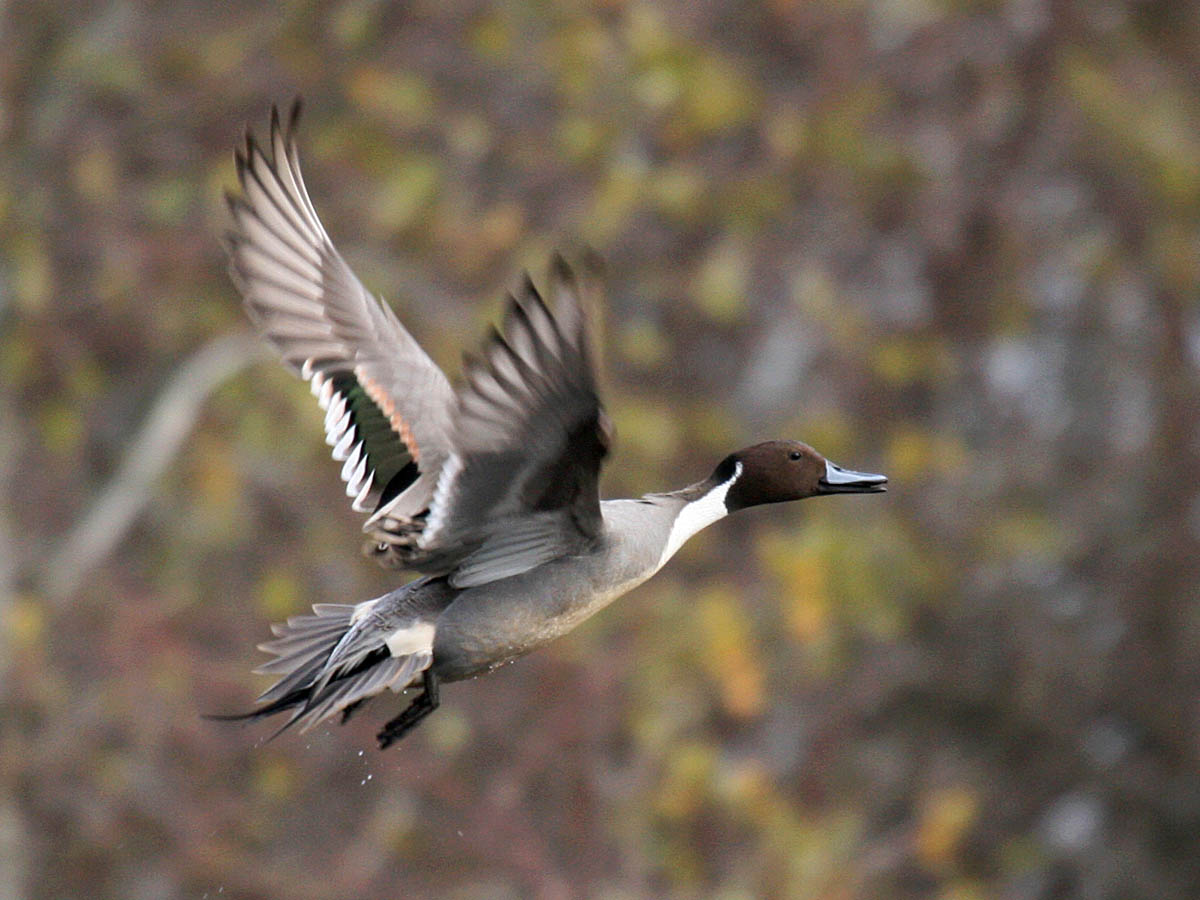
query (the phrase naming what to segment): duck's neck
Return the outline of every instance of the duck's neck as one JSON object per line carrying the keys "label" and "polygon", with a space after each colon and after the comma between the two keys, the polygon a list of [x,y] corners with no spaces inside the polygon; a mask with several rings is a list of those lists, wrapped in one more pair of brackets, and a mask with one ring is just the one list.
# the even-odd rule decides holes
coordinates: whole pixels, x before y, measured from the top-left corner
{"label": "duck's neck", "polygon": [[731,474],[723,481],[713,477],[676,492],[673,495],[685,501],[674,520],[658,564],[658,569],[671,558],[688,539],[704,528],[726,516],[729,510],[726,504],[726,497],[730,489],[741,475],[742,467],[740,462],[735,465]]}

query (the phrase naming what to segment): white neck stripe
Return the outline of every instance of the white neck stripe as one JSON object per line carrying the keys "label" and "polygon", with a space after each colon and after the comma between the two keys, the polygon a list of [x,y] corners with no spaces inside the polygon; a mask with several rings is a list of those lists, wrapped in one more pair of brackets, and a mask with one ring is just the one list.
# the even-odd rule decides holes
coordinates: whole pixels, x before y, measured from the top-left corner
{"label": "white neck stripe", "polygon": [[743,468],[740,461],[735,464],[734,473],[728,480],[714,487],[701,497],[686,504],[675,519],[655,571],[663,566],[680,548],[688,539],[704,528],[726,516],[728,512],[725,500],[729,490],[742,474]]}

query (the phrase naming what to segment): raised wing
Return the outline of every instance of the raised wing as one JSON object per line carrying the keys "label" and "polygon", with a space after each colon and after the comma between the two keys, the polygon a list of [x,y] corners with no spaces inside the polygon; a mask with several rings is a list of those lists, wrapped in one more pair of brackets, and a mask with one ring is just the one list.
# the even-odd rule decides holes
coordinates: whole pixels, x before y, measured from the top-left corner
{"label": "raised wing", "polygon": [[452,585],[464,588],[517,574],[549,560],[581,550],[600,535],[602,525],[598,492],[598,474],[609,445],[609,426],[598,399],[587,322],[581,297],[596,279],[577,280],[565,262],[556,255],[551,269],[551,290],[558,317],[553,316],[528,277],[516,295],[511,296],[502,330],[491,333],[481,358],[467,361],[467,383],[458,396],[452,452],[444,466],[419,544],[433,567],[449,571]]}
{"label": "raised wing", "polygon": [[302,180],[294,138],[298,101],[284,130],[277,109],[273,109],[269,153],[250,134],[235,156],[242,194],[228,196],[235,227],[228,237],[231,271],[252,321],[289,367],[308,380],[325,413],[326,434],[355,510],[372,513],[365,527],[376,539],[394,542],[406,531],[415,540],[450,448],[450,418],[456,397],[444,374],[403,327],[389,307],[368,293],[336,250],[316,214]]}

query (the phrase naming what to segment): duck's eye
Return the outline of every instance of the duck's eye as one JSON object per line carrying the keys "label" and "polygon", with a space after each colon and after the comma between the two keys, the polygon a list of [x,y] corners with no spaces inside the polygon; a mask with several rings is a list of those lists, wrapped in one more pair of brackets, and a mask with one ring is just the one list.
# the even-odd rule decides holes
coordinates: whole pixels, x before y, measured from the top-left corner
{"label": "duck's eye", "polygon": [[799,450],[794,450],[789,453],[789,458],[794,461],[797,461],[801,459],[803,454]]}

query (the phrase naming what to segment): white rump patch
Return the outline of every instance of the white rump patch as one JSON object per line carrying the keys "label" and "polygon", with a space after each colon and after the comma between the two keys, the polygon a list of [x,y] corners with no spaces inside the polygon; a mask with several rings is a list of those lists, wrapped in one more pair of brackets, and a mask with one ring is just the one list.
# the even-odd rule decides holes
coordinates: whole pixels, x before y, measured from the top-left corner
{"label": "white rump patch", "polygon": [[736,462],[734,474],[726,481],[716,486],[703,496],[683,507],[673,524],[665,547],[655,570],[660,569],[680,548],[688,539],[704,528],[726,516],[728,512],[725,501],[728,492],[743,472],[742,462]]}
{"label": "white rump patch", "polygon": [[394,631],[386,638],[385,642],[392,656],[397,658],[410,656],[431,651],[436,629],[435,625],[427,622],[415,622]]}

